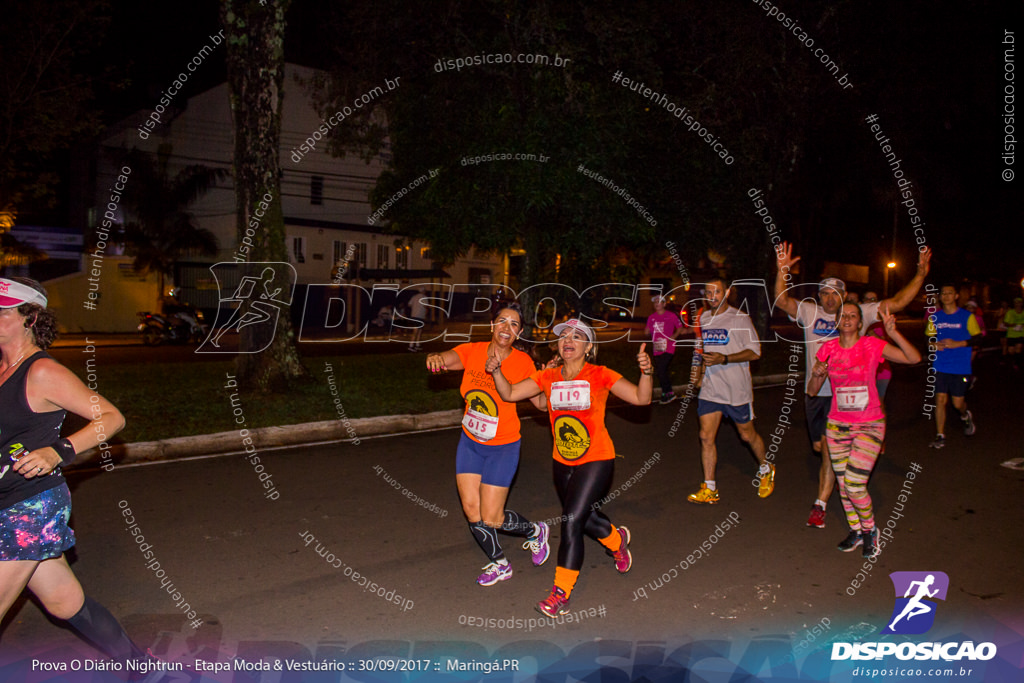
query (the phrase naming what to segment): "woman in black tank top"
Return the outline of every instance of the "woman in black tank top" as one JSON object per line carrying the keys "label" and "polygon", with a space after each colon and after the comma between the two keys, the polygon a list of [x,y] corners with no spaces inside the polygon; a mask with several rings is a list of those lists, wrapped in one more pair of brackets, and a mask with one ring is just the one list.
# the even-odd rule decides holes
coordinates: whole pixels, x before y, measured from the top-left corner
{"label": "woman in black tank top", "polygon": [[[116,407],[85,385],[79,378],[44,352],[56,335],[56,318],[47,308],[46,292],[36,281],[20,278],[0,278],[0,620],[27,586],[52,616],[65,620],[94,645],[116,660],[146,657],[127,636],[117,621],[104,607],[86,596],[62,553],[74,544],[74,533],[66,526],[70,513],[70,496],[60,468],[72,462],[76,454],[96,446],[122,429],[125,420]],[[63,439],[59,430],[67,410],[89,420],[87,426]]]}

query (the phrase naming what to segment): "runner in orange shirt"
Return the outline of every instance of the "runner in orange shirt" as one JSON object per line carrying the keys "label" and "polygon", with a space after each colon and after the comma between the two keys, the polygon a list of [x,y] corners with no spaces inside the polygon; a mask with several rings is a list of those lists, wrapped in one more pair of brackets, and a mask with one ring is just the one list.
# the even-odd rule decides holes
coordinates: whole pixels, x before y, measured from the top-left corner
{"label": "runner in orange shirt", "polygon": [[568,601],[581,569],[584,555],[584,534],[599,541],[614,557],[617,571],[624,574],[631,568],[630,533],[624,526],[616,527],[600,510],[602,500],[608,493],[613,479],[615,450],[605,425],[605,407],[609,392],[632,405],[648,405],[651,399],[653,366],[642,345],[637,357],[642,374],[636,385],[609,368],[589,364],[595,339],[594,330],[578,319],[571,319],[554,327],[563,365],[535,372],[527,378],[512,384],[506,374],[503,360],[495,354],[487,361],[486,370],[492,374],[497,391],[503,400],[516,401],[544,395],[547,400],[554,439],[553,468],[555,486],[562,504],[564,522],[552,594],[536,606],[539,611],[553,618],[568,611]]}
{"label": "runner in orange shirt", "polygon": [[[466,403],[463,427],[456,458],[456,479],[463,510],[475,540],[491,561],[476,581],[486,587],[508,579],[513,573],[498,540],[498,532],[527,538],[523,549],[529,549],[535,566],[543,564],[549,556],[549,527],[543,522],[533,524],[517,512],[505,508],[510,486],[518,467],[520,448],[520,423],[515,404],[502,401],[489,374],[484,369],[489,357],[501,358],[511,376],[520,379],[528,377],[536,368],[527,354],[512,347],[522,327],[522,311],[517,303],[502,305],[493,318],[491,341],[463,344],[445,352],[429,354],[426,360],[427,369],[435,373],[450,370],[464,370],[460,391]],[[543,396],[533,401],[539,409],[544,410]]]}

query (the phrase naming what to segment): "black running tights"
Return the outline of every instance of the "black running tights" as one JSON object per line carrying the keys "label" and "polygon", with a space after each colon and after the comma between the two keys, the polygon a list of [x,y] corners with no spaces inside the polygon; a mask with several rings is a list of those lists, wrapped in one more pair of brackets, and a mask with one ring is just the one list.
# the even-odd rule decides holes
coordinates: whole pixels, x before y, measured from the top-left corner
{"label": "black running tights", "polygon": [[581,568],[584,556],[584,534],[597,540],[608,537],[612,531],[611,521],[599,511],[600,502],[608,493],[612,482],[614,470],[614,460],[604,460],[594,461],[575,466],[569,466],[554,460],[553,465],[553,474],[556,490],[562,505],[562,531],[558,554],[558,566],[577,571]]}

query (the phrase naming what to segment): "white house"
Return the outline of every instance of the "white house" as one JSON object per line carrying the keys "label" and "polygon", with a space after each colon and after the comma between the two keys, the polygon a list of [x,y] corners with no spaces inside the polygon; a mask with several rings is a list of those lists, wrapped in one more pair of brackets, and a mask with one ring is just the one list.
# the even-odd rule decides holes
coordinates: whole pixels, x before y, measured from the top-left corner
{"label": "white house", "polygon": [[[471,255],[442,270],[431,258],[429,245],[382,232],[379,220],[372,220],[368,194],[387,162],[385,153],[367,163],[354,155],[339,159],[328,155],[324,139],[303,152],[302,145],[323,125],[302,82],[310,80],[315,72],[309,68],[287,64],[280,145],[282,206],[285,219],[289,259],[296,270],[299,285],[330,283],[338,276],[338,267],[348,259],[354,263],[341,267],[347,277],[359,272],[358,283],[368,287],[376,283],[502,283],[507,276],[501,255]],[[124,216],[118,203],[120,188],[131,181],[131,169],[125,165],[126,153],[134,147],[154,153],[161,144],[171,144],[170,174],[191,163],[230,170],[233,154],[233,133],[226,82],[186,100],[171,100],[151,131],[141,125],[153,112],[141,111],[111,128],[101,142],[97,161],[96,202],[88,217],[86,244],[102,234],[104,221],[123,222]],[[190,207],[199,224],[216,235],[220,250],[215,258],[197,257],[179,265],[174,284],[182,289],[181,299],[205,308],[216,308],[219,299],[207,266],[218,261],[234,261],[238,246],[235,218],[235,198],[231,179],[217,185]],[[122,307],[113,303],[123,298],[118,291],[106,291],[103,296],[113,316],[103,316],[104,327],[91,327],[98,318],[82,307],[59,312],[68,329],[123,331],[134,329],[136,305]],[[88,289],[88,272],[95,259],[89,252],[83,256],[83,271],[52,283],[64,292],[61,299],[78,300]],[[135,283],[122,277],[112,287],[128,287]]]}

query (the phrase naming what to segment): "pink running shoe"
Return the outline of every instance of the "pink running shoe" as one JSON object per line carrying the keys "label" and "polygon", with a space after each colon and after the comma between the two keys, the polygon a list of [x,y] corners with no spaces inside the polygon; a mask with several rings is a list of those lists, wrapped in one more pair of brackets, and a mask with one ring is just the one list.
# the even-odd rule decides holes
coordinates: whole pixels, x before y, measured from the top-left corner
{"label": "pink running shoe", "polygon": [[562,589],[554,585],[549,596],[537,604],[536,609],[543,614],[552,618],[556,618],[569,612],[568,606],[569,601]]}
{"label": "pink running shoe", "polygon": [[632,562],[631,554],[628,548],[630,541],[630,532],[625,526],[620,526],[616,528],[620,535],[620,545],[618,550],[612,552],[615,562],[616,570],[620,573],[624,574],[630,570]]}

